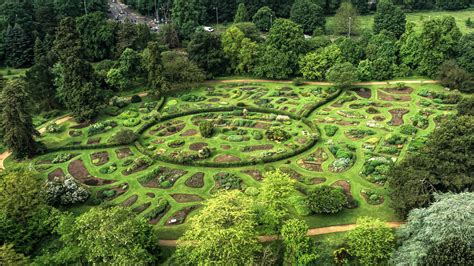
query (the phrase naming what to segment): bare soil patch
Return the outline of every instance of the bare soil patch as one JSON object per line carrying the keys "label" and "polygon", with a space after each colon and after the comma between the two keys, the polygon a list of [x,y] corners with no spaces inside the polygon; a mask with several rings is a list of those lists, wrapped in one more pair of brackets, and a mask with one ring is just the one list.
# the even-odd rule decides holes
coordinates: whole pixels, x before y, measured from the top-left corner
{"label": "bare soil patch", "polygon": [[403,120],[403,116],[408,113],[409,113],[409,110],[405,109],[391,109],[393,110],[389,110],[389,112],[392,116],[392,118],[389,122],[390,125],[397,126],[401,125],[404,123]]}
{"label": "bare soil patch", "polygon": [[265,144],[263,145],[259,145],[247,146],[243,148],[243,152],[250,152],[264,150],[270,150],[274,147],[273,146],[272,144]]}
{"label": "bare soil patch", "polygon": [[217,156],[214,160],[214,162],[222,163],[233,162],[238,162],[242,160],[236,156],[225,154]]}
{"label": "bare soil patch", "polygon": [[254,128],[261,129],[269,129],[271,126],[271,124],[262,122],[256,122],[256,125],[255,123]]}
{"label": "bare soil patch", "polygon": [[197,195],[193,194],[173,194],[171,195],[176,202],[181,203],[197,202],[205,200],[203,198]]}
{"label": "bare soil patch", "polygon": [[122,149],[118,149],[115,151],[117,155],[118,159],[123,159],[129,157],[133,155],[133,152],[129,149],[131,148],[120,148]]}
{"label": "bare soil patch", "polygon": [[199,172],[194,174],[185,181],[185,185],[192,188],[200,188],[204,186],[204,178],[205,174],[201,172]]}
{"label": "bare soil patch", "polygon": [[325,182],[326,182],[327,179],[325,178],[320,177],[316,177],[310,180],[313,182],[311,183],[316,184],[321,184]]}
{"label": "bare soil patch", "polygon": [[146,202],[148,203],[144,203],[138,206],[131,210],[137,214],[140,214],[141,213],[151,206],[151,202]]}
{"label": "bare soil patch", "polygon": [[342,188],[347,199],[348,205],[347,203],[347,208],[351,209],[354,208],[358,207],[358,206],[357,202],[354,199],[351,192],[351,186],[349,182],[345,180],[339,180],[330,185],[333,187],[340,187]]}
{"label": "bare soil patch", "polygon": [[411,94],[413,92],[413,88],[408,87],[404,87],[402,88],[384,88],[383,90],[389,93],[394,94]]}
{"label": "bare soil patch", "polygon": [[72,129],[82,129],[87,127],[93,124],[95,122],[91,121],[87,121],[80,123],[77,125],[70,127]]}
{"label": "bare soil patch", "polygon": [[353,91],[360,97],[367,99],[371,98],[372,94],[371,90],[367,88],[358,88],[351,90]]}
{"label": "bare soil patch", "polygon": [[99,152],[91,154],[91,158],[92,162],[95,166],[101,166],[105,164],[109,161],[109,157],[108,152],[104,151],[105,152]]}
{"label": "bare soil patch", "polygon": [[198,131],[194,129],[190,129],[186,131],[179,135],[183,137],[189,136],[193,136],[197,134],[198,132]]}
{"label": "bare soil patch", "polygon": [[165,167],[160,167],[160,170],[158,174],[154,178],[150,180],[146,183],[142,183],[142,185],[146,187],[157,188],[162,188],[160,184],[161,183],[159,179],[162,176],[166,177],[166,180],[170,181],[173,184],[180,178],[188,173],[188,171],[178,169],[174,169]]}
{"label": "bare soil patch", "polygon": [[231,149],[231,146],[229,145],[224,144],[220,146],[222,147],[221,148],[225,150],[227,150]]}
{"label": "bare soil patch", "polygon": [[374,120],[378,122],[380,122],[385,121],[386,117],[382,116],[374,116],[373,119]]}
{"label": "bare soil patch", "polygon": [[150,192],[146,193],[146,195],[150,198],[155,198],[155,194]]}
{"label": "bare soil patch", "polygon": [[411,97],[408,95],[396,95],[396,96],[385,93],[383,91],[379,90],[377,93],[378,97],[379,100],[388,101],[395,101],[402,102],[411,101]]}
{"label": "bare soil patch", "polygon": [[198,142],[200,143],[194,143],[190,144],[189,149],[194,151],[198,151],[202,149],[207,146],[208,146],[208,143],[202,142]]}
{"label": "bare soil patch", "polygon": [[258,170],[245,170],[241,171],[241,172],[250,176],[256,180],[257,181],[261,181],[263,180],[263,176],[261,172]]}
{"label": "bare soil patch", "polygon": [[138,199],[138,195],[133,195],[131,196],[121,203],[121,206],[128,207],[132,206]]}
{"label": "bare soil patch", "polygon": [[101,138],[90,138],[89,140],[88,138],[87,144],[90,145],[95,145],[100,143]]}
{"label": "bare soil patch", "polygon": [[71,175],[73,177],[83,184],[90,186],[100,186],[110,184],[116,182],[116,180],[106,180],[91,176],[81,159],[79,159],[72,162],[68,165],[68,171]]}
{"label": "bare soil patch", "polygon": [[358,121],[349,122],[351,121],[346,121],[342,120],[344,121],[337,121],[336,124],[338,125],[345,126],[358,125],[361,123]]}
{"label": "bare soil patch", "polygon": [[63,179],[65,177],[65,173],[64,172],[61,168],[58,168],[48,174],[48,180],[52,181],[56,178]]}
{"label": "bare soil patch", "polygon": [[194,205],[196,206],[186,207],[178,211],[172,215],[170,219],[169,218],[165,225],[168,226],[170,226],[182,224],[184,223],[188,215],[195,210],[196,210],[202,206],[203,205]]}
{"label": "bare soil patch", "polygon": [[[98,191],[97,192],[97,198],[100,199],[110,201],[120,196],[126,192],[127,190],[128,192],[129,187],[128,183],[122,183],[122,184],[112,187],[113,188],[102,189]],[[106,191],[115,191],[114,195],[110,197],[108,197],[103,193]]]}

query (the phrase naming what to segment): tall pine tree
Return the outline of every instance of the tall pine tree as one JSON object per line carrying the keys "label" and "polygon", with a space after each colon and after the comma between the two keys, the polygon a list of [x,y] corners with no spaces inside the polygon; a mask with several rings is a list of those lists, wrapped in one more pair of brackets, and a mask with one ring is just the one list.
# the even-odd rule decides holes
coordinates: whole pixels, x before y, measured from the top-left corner
{"label": "tall pine tree", "polygon": [[56,54],[59,58],[62,63],[69,57],[83,58],[83,50],[79,33],[77,29],[75,18],[67,17],[62,19],[56,33],[56,38],[53,45],[53,49]]}
{"label": "tall pine tree", "polygon": [[14,27],[8,27],[5,38],[5,59],[7,66],[14,67],[14,68],[27,67],[31,65],[33,52],[31,41],[28,35],[20,25],[21,24],[15,24]]}
{"label": "tall pine tree", "polygon": [[32,156],[37,152],[38,146],[34,139],[34,136],[39,136],[39,132],[35,128],[32,121],[32,116],[28,113],[28,109],[29,104],[28,99],[28,95],[26,91],[26,82],[20,79],[8,81],[2,93],[1,101],[2,110],[1,125],[3,136],[3,140],[5,144],[13,153],[14,157],[21,159]]}

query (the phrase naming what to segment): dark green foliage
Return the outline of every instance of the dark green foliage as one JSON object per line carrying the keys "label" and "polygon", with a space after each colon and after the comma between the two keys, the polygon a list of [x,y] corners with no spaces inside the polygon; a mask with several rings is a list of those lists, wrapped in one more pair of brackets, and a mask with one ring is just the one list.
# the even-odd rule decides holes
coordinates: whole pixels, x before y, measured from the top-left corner
{"label": "dark green foliage", "polygon": [[318,214],[326,213],[336,213],[342,210],[347,203],[347,199],[342,189],[323,185],[312,190],[307,197],[306,202],[311,211]]}
{"label": "dark green foliage", "polygon": [[260,35],[261,33],[255,24],[251,22],[244,22],[240,23],[237,23],[232,26],[234,26],[238,28],[244,35],[245,37],[250,39],[253,41],[257,41],[261,40],[261,36]]}
{"label": "dark green foliage", "polygon": [[445,10],[457,10],[469,7],[470,3],[473,3],[468,0],[437,0],[436,2],[435,0],[436,6],[437,8]]}
{"label": "dark green foliage", "polygon": [[58,28],[56,32],[56,38],[54,42],[54,46],[53,50],[63,63],[68,57],[83,58],[84,51],[83,50],[79,33],[76,26],[76,22],[72,17],[67,17],[62,19]]}
{"label": "dark green foliage", "polygon": [[377,3],[377,11],[374,17],[374,21],[373,30],[376,35],[384,30],[385,30],[394,34],[397,39],[403,34],[405,30],[406,18],[404,13],[399,7],[394,5],[390,0],[382,0]]}
{"label": "dark green foliage", "polygon": [[8,148],[12,150],[15,157],[21,159],[33,156],[38,150],[38,144],[34,141],[34,136],[39,136],[39,134],[35,128],[32,121],[32,116],[28,113],[29,99],[26,90],[27,83],[22,80],[17,79],[7,82],[2,92],[0,103],[1,108],[2,106],[1,121],[1,129],[3,137],[3,141]]}
{"label": "dark green foliage", "polygon": [[454,237],[447,238],[433,246],[428,250],[428,253],[421,265],[472,265],[474,260],[474,248],[472,244],[462,238]]}
{"label": "dark green foliage", "polygon": [[175,0],[173,4],[172,14],[173,22],[176,23],[180,36],[184,38],[189,38],[196,29],[199,24],[199,18],[200,14],[199,9],[199,4],[197,0]]}
{"label": "dark green foliage", "polygon": [[188,45],[187,50],[189,54],[190,59],[195,62],[197,66],[201,68],[207,72],[209,77],[212,77],[223,73],[223,70],[225,70],[225,61],[224,57],[221,43],[220,36],[216,34],[207,32],[200,32],[194,34],[191,40]]}
{"label": "dark green foliage", "polygon": [[129,129],[123,129],[114,134],[109,141],[109,143],[115,144],[119,144],[123,145],[132,143],[138,139],[138,135],[131,130]]}
{"label": "dark green foliage", "polygon": [[396,44],[396,40],[393,35],[386,31],[385,31],[373,36],[370,40],[366,48],[366,56],[368,60],[370,60],[373,69],[371,75],[373,79],[380,80],[384,80],[389,79],[393,77],[397,61],[397,56],[398,50]]}
{"label": "dark green foliage", "polygon": [[463,69],[459,67],[459,66],[454,60],[450,60],[443,63],[440,67],[438,75],[440,81],[442,85],[447,87],[451,89],[457,89],[461,91],[469,93],[474,92],[474,76]]}
{"label": "dark green foliage", "polygon": [[460,31],[455,22],[454,17],[444,17],[440,18],[435,18],[424,22],[420,42],[420,54],[419,52],[420,59],[418,72],[433,77],[438,73],[439,67],[442,63],[454,57],[456,53],[456,51],[461,35]]}
{"label": "dark green foliage", "polygon": [[457,59],[458,62],[461,67],[471,74],[474,73],[474,33],[470,33],[463,35],[460,40],[458,46],[458,53],[459,55]]}
{"label": "dark green foliage", "polygon": [[450,118],[431,134],[425,148],[414,154],[409,155],[392,169],[389,174],[389,181],[393,206],[401,216],[405,216],[413,208],[425,207],[433,200],[431,194],[433,191],[444,192],[460,192],[466,189],[472,189],[474,182],[471,175],[474,171],[474,167],[471,152],[474,148],[474,118],[470,115]]}
{"label": "dark green foliage", "polygon": [[353,39],[344,37],[343,37],[336,39],[336,44],[339,48],[342,54],[346,61],[356,66],[358,65],[361,59],[363,59],[364,55],[364,50],[358,42]]}
{"label": "dark green foliage", "polygon": [[143,24],[139,24],[135,25],[127,21],[123,23],[120,23],[116,34],[116,49],[115,53],[116,57],[121,56],[124,51],[128,48],[132,49],[136,51],[142,50],[146,48],[148,43],[151,39],[150,31],[147,25]]}
{"label": "dark green foliage", "polygon": [[52,53],[50,53],[46,56],[41,56],[30,69],[26,72],[25,79],[27,83],[27,88],[29,97],[31,97],[39,110],[43,111],[47,111],[51,110],[57,106],[56,91],[54,85],[54,76],[51,70],[54,64],[54,60],[52,57]]}
{"label": "dark green foliage", "polygon": [[130,102],[133,103],[138,103],[142,101],[142,99],[138,94],[137,96],[136,94],[132,96]]}
{"label": "dark green foliage", "polygon": [[234,19],[234,23],[238,23],[245,22],[249,21],[249,18],[248,13],[246,7],[244,3],[240,3],[238,6],[238,8]]}
{"label": "dark green foliage", "polygon": [[168,51],[162,53],[163,67],[163,76],[167,82],[175,84],[177,83],[186,84],[203,81],[206,78],[203,72],[194,62],[190,61],[186,54],[181,53],[176,51]]}
{"label": "dark green foliage", "polygon": [[77,29],[80,35],[84,49],[85,57],[91,61],[99,61],[111,57],[115,49],[115,30],[116,26],[106,20],[106,15],[103,13],[95,12],[81,17],[77,18]]}
{"label": "dark green foliage", "polygon": [[268,6],[264,6],[259,9],[254,15],[252,20],[253,22],[257,27],[259,29],[262,31],[269,31],[272,26],[272,21],[276,19],[276,17],[274,13]]}
{"label": "dark green foliage", "polygon": [[254,75],[271,79],[286,79],[292,74],[292,70],[288,67],[290,63],[290,59],[287,54],[272,47],[264,46],[260,48],[258,54],[259,54],[256,65],[254,71]]}
{"label": "dark green foliage", "polygon": [[474,96],[470,96],[465,98],[457,105],[458,115],[467,115],[474,116]]}
{"label": "dark green foliage", "polygon": [[334,136],[338,130],[339,128],[337,126],[331,125],[325,125],[324,128],[325,131],[327,136],[330,137]]}
{"label": "dark green foliage", "polygon": [[214,126],[212,122],[210,121],[204,120],[200,122],[199,127],[200,133],[202,137],[207,138],[211,138],[213,134],[214,128]]}
{"label": "dark green foliage", "polygon": [[357,70],[351,63],[347,62],[343,63],[340,63],[336,64],[328,70],[326,76],[328,81],[333,82],[336,87],[343,88],[350,88],[352,84],[358,81]]}
{"label": "dark green foliage", "polygon": [[215,175],[215,179],[219,184],[221,189],[229,190],[232,189],[240,189],[242,180],[239,177],[234,174],[230,173],[219,173]]}
{"label": "dark green foliage", "polygon": [[33,52],[31,40],[28,35],[25,31],[20,24],[16,24],[12,27],[8,27],[8,28],[5,34],[5,61],[6,65],[10,66],[15,68],[26,67],[30,66],[33,60]]}
{"label": "dark green foliage", "polygon": [[325,24],[325,17],[322,8],[310,0],[296,0],[293,5],[291,9],[291,14],[290,16],[291,20],[301,25],[305,33],[311,34],[317,29],[324,30]]}

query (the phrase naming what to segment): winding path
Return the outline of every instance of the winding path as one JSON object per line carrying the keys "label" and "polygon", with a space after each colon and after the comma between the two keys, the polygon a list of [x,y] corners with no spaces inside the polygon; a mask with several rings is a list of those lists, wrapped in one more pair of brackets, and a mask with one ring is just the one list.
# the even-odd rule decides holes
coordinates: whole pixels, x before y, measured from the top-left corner
{"label": "winding path", "polygon": [[[333,233],[344,232],[352,230],[356,227],[356,224],[350,224],[346,225],[341,225],[324,227],[308,229],[307,236],[314,236],[328,234]],[[270,235],[268,236],[262,236],[258,237],[258,240],[263,243],[275,241],[279,239],[279,236],[275,235]],[[165,247],[177,247],[177,240],[159,240],[159,245]],[[405,222],[387,222],[386,225],[390,228],[399,228]]]}

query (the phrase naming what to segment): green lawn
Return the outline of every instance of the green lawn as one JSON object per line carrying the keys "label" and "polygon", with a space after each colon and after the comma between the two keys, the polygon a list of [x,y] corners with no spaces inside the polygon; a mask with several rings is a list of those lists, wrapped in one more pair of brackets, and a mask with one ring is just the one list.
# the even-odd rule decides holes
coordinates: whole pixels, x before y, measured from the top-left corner
{"label": "green lawn", "polygon": [[[5,164],[8,169],[20,164],[34,169],[44,177],[69,173],[91,187],[92,197],[87,203],[70,209],[74,214],[79,214],[99,204],[114,205],[127,203],[142,215],[147,215],[165,199],[169,206],[153,221],[161,239],[176,239],[188,229],[187,220],[199,211],[192,208],[200,205],[226,186],[244,191],[248,187],[260,187],[260,175],[270,170],[281,169],[297,181],[300,193],[294,195],[290,201],[294,207],[291,214],[306,220],[310,227],[316,227],[354,223],[359,216],[374,216],[386,221],[398,220],[391,207],[384,181],[384,168],[416,148],[422,138],[431,132],[439,121],[454,111],[454,105],[443,103],[442,98],[457,97],[455,92],[446,92],[439,84],[410,85],[411,89],[401,90],[384,86],[369,86],[362,90],[338,93],[333,87],[309,85],[300,87],[279,83],[220,83],[216,81],[184,93],[178,93],[159,100],[146,97],[143,101],[101,114],[97,120],[106,126],[93,135],[93,129],[99,125],[79,125],[73,121],[64,122],[59,133],[44,133],[40,139],[50,149],[60,149],[21,163],[8,158]],[[347,195],[354,208],[346,209],[336,215],[303,215],[305,192],[321,184],[345,186]],[[141,134],[134,144],[116,147],[108,145],[112,136],[125,127]],[[398,122],[405,125],[414,124],[419,128],[415,135],[402,135],[400,125],[391,123],[393,109],[407,112]],[[211,138],[202,138],[198,125],[200,120],[212,120],[217,125]],[[271,128],[282,128],[289,139],[278,142],[266,137]],[[191,145],[205,143],[212,153],[204,159],[198,156],[199,152]],[[72,158],[55,164],[51,161],[61,154],[71,154]],[[370,203],[361,192],[375,193],[376,200]],[[381,161],[381,167],[370,168],[368,163],[373,160]],[[152,161],[138,165],[138,159],[149,156]],[[244,106],[249,112],[233,111],[237,106]],[[329,136],[329,125],[337,129],[334,136]],[[336,97],[315,109],[314,104]],[[131,161],[138,167],[135,171],[129,171]],[[435,97],[427,98],[425,91],[430,91]],[[151,125],[147,130],[140,130],[147,122]],[[319,136],[316,144],[310,142],[315,135]],[[162,121],[153,122],[153,117],[161,117]],[[179,226],[168,224],[184,220]],[[271,162],[248,165],[263,160]],[[146,206],[145,210],[139,212],[138,207]],[[255,138],[259,131],[262,138]]]}
{"label": "green lawn", "polygon": [[[452,16],[455,18],[457,26],[458,26],[463,34],[474,32],[474,28],[468,28],[465,23],[468,18],[471,18],[471,20],[474,20],[474,8],[467,9],[458,11],[425,11],[409,13],[406,13],[407,21],[412,22],[416,24],[416,30],[421,31],[422,27],[423,21],[431,18],[447,16]],[[359,23],[361,31],[368,30],[369,32],[372,28],[373,22],[373,15],[367,15],[365,16],[360,16]],[[334,22],[334,17],[328,17],[326,25],[327,29],[331,29]]]}
{"label": "green lawn", "polygon": [[0,76],[1,74],[4,78],[9,79],[21,76],[22,75],[26,72],[27,69],[19,69],[4,67],[0,67]]}

